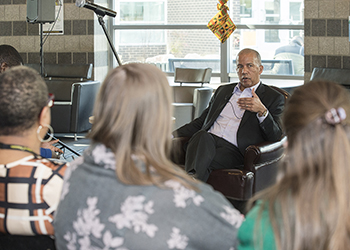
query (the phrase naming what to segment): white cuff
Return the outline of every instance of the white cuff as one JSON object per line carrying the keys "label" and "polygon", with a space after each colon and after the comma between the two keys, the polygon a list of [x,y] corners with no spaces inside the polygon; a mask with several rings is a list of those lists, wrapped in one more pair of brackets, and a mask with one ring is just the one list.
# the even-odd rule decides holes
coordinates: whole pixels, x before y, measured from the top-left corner
{"label": "white cuff", "polygon": [[259,116],[258,113],[256,115],[259,121],[259,123],[262,123],[268,115],[269,113],[268,109],[266,113],[264,116]]}

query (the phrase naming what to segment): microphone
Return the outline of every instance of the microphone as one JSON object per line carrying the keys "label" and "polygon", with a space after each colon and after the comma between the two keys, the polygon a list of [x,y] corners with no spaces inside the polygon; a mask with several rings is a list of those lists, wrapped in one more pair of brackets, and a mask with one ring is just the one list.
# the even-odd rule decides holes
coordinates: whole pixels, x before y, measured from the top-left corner
{"label": "microphone", "polygon": [[76,6],[80,8],[81,7],[83,7],[92,10],[98,15],[103,16],[107,15],[113,17],[115,17],[117,13],[116,12],[112,10],[99,5],[95,4],[88,0],[76,0]]}

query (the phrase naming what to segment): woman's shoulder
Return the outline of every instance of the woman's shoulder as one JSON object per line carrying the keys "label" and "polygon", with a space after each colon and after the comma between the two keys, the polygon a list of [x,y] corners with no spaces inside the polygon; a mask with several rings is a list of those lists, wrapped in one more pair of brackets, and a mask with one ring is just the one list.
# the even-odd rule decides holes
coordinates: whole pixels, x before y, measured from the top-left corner
{"label": "woman's shoulder", "polygon": [[51,170],[63,169],[67,168],[68,164],[68,162],[60,160],[54,159],[38,158],[40,159],[36,159],[32,160],[36,162],[46,166],[47,167],[53,169]]}
{"label": "woman's shoulder", "polygon": [[[55,232],[52,225],[53,215],[59,202],[59,198],[63,181],[63,176],[66,168],[66,164],[58,164],[44,158],[30,156],[6,165],[7,169],[6,173],[7,179],[3,178],[1,182],[6,183],[3,186],[11,187],[8,192],[4,188],[0,189],[0,193],[6,193],[6,199],[1,206],[3,209],[2,215],[5,223],[8,227],[4,227],[0,231],[5,233],[26,235],[47,234],[51,235]],[[30,215],[36,214],[39,207],[44,216],[30,217]],[[29,186],[34,186],[29,193],[28,190]],[[12,211],[19,210],[15,213]],[[20,205],[21,209],[17,209]]]}
{"label": "woman's shoulder", "polygon": [[[107,197],[96,189],[80,192],[79,202],[76,196],[72,196],[60,204],[59,212],[56,216],[57,226],[66,223],[70,224],[71,233],[76,233],[72,221],[83,221],[78,217],[86,211],[92,211],[101,223],[101,235],[105,229],[118,235],[125,235],[124,246],[134,250],[147,246],[157,249],[170,249],[173,244],[182,244],[191,249],[228,249],[235,246],[238,228],[243,220],[243,216],[218,194],[204,184],[198,184],[198,189],[192,189],[175,180],[168,180],[161,186],[124,185],[116,181],[115,186],[111,186],[106,183],[104,191]],[[135,238],[143,237],[143,242],[135,242]],[[212,237],[212,231],[219,233],[217,237]],[[68,217],[66,211],[73,211],[72,216]],[[62,240],[59,228],[57,237]],[[74,208],[74,203],[78,203],[79,208]]]}
{"label": "woman's shoulder", "polygon": [[[191,189],[184,186],[180,183],[174,180],[169,180],[165,182],[166,190],[159,189],[153,196],[154,199],[168,199],[166,203],[158,202],[159,209],[165,212],[171,210],[181,218],[189,218],[182,223],[188,223],[188,227],[193,227],[193,224],[202,225],[203,227],[210,226],[221,228],[220,230],[224,231],[225,229],[232,230],[238,230],[244,218],[242,214],[237,210],[226,200],[222,194],[213,190],[212,187],[204,183],[197,184],[197,189]],[[160,192],[164,192],[161,195]]]}
{"label": "woman's shoulder", "polygon": [[[6,164],[6,168],[10,170],[16,168],[24,168],[28,169],[30,167],[38,169],[41,171],[40,169],[51,169],[52,171],[56,171],[61,170],[64,172],[67,167],[67,163],[63,161],[51,160],[44,158],[40,157],[36,157],[32,155],[25,157],[16,161]],[[5,167],[5,165],[1,164],[0,167]]]}
{"label": "woman's shoulder", "polygon": [[[68,166],[68,163],[63,161],[54,160],[43,158],[36,158],[31,160],[30,159],[30,163],[28,162],[29,165],[31,165],[36,168],[37,175],[42,175],[46,176],[50,175],[52,179],[52,176],[57,176],[62,180]],[[25,162],[24,165],[26,165]]]}
{"label": "woman's shoulder", "polygon": [[[262,201],[257,201],[256,205],[252,207],[252,208],[248,213],[238,232],[238,237],[240,244],[238,249],[241,250],[255,249],[256,244],[263,246],[263,247],[259,249],[264,249],[275,250],[275,245],[274,234],[272,226],[270,220],[268,207],[269,207],[267,203]],[[255,234],[258,234],[258,238],[263,240],[263,242],[255,242],[254,239],[256,239]]]}

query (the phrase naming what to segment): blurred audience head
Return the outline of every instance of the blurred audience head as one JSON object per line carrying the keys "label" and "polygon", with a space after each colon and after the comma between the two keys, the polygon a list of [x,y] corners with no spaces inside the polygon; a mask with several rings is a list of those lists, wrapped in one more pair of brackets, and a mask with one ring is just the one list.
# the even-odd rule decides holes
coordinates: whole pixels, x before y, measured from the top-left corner
{"label": "blurred audience head", "polygon": [[23,65],[23,60],[19,53],[18,52],[13,46],[3,44],[5,45],[0,45],[0,73],[4,72],[6,70],[11,67],[16,66]]}
{"label": "blurred audience head", "polygon": [[[0,74],[0,136],[14,135],[21,136],[34,126],[38,126],[42,111],[47,106],[48,96],[48,92],[46,84],[39,74],[34,70],[24,66],[18,66],[7,70],[2,74]],[[50,124],[50,120],[46,117],[47,124]]]}
{"label": "blurred audience head", "polygon": [[[293,93],[286,106],[283,118],[283,125],[288,138],[288,151],[301,148],[305,150],[306,156],[313,158],[313,163],[323,158],[332,159],[336,150],[338,153],[335,142],[340,139],[339,134],[346,135],[350,120],[350,103],[349,94],[344,87],[338,84],[326,81],[312,81],[296,89]],[[343,143],[347,142],[347,138],[343,137]],[[318,152],[318,157],[314,154]],[[340,152],[344,150],[340,149]]]}
{"label": "blurred audience head", "polygon": [[285,162],[280,178],[276,185],[266,192],[266,200],[269,205],[271,221],[274,229],[278,249],[288,250],[305,249],[330,249],[337,250],[346,249],[350,243],[350,216],[348,211],[350,203],[349,181],[350,171],[350,127],[350,105],[349,92],[343,87],[335,83],[321,80],[310,82],[296,89],[288,101],[284,111],[283,124],[288,139]]}
{"label": "blurred audience head", "polygon": [[[144,184],[157,183],[150,174],[154,170],[165,178],[170,178],[176,172],[171,169],[172,164],[169,159],[172,125],[172,102],[171,89],[165,74],[160,70],[152,65],[137,63],[131,63],[116,68],[109,73],[101,87],[95,104],[94,113],[94,122],[90,137],[93,142],[102,143],[116,153],[117,171],[118,178],[125,183]],[[137,157],[146,163],[146,175],[139,171],[131,159]]]}

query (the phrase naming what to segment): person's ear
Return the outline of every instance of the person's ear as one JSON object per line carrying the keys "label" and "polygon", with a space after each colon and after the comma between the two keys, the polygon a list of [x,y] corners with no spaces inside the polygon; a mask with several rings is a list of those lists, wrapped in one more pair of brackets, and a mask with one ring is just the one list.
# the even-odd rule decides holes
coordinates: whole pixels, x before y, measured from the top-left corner
{"label": "person's ear", "polygon": [[47,106],[45,106],[42,110],[39,116],[39,125],[50,125],[51,121],[51,111],[49,107]]}
{"label": "person's ear", "polygon": [[262,74],[264,68],[263,65],[260,65],[259,68],[259,74]]}
{"label": "person's ear", "polygon": [[1,63],[0,68],[0,73],[2,73],[6,71],[9,67],[7,63],[6,62],[2,62],[4,63]]}

